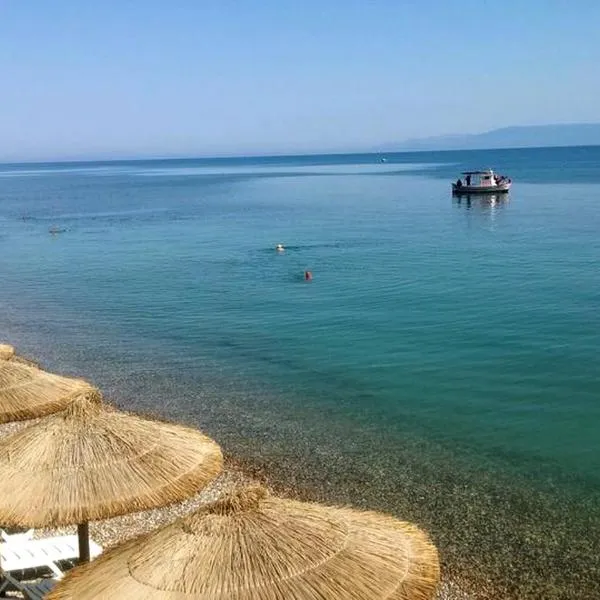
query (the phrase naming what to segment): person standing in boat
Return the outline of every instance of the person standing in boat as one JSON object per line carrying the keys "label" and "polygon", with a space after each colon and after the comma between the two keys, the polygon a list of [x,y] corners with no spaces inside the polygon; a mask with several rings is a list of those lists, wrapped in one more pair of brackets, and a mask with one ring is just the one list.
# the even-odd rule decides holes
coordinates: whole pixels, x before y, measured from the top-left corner
{"label": "person standing in boat", "polygon": [[465,179],[466,181],[466,186],[470,186],[471,184],[471,175],[469,174],[467,174]]}

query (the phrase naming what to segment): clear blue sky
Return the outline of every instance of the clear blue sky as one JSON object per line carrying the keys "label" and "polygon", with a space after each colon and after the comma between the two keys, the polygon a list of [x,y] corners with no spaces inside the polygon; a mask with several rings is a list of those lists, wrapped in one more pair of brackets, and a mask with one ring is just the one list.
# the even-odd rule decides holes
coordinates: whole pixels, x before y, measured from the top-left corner
{"label": "clear blue sky", "polygon": [[596,0],[371,0],[188,0],[158,1],[0,0],[0,160],[141,156],[202,155],[359,150],[411,137],[460,132],[476,132],[506,125],[600,121],[600,2]]}

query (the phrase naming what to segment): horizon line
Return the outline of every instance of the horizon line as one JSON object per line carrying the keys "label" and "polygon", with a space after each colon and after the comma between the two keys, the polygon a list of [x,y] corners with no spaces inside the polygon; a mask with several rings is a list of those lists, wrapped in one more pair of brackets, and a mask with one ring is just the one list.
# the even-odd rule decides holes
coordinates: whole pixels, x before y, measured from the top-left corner
{"label": "horizon line", "polygon": [[421,149],[381,150],[353,151],[282,153],[252,154],[226,154],[208,155],[144,156],[113,158],[85,158],[41,159],[0,161],[0,166],[64,164],[115,163],[122,162],[165,161],[178,161],[209,160],[218,161],[252,159],[274,159],[314,157],[353,156],[365,155],[385,157],[389,155],[447,153],[458,152],[505,151],[569,148],[589,148],[600,147],[600,144],[561,144],[557,145],[498,147],[465,148]]}

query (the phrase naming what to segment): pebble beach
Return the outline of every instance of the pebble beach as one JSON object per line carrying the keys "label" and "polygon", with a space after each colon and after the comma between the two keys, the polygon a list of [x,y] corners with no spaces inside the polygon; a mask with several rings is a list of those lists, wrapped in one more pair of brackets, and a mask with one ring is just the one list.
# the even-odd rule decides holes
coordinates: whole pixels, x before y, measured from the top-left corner
{"label": "pebble beach", "polygon": [[[233,459],[228,459],[222,472],[211,484],[194,496],[185,501],[158,509],[129,514],[101,521],[90,523],[90,537],[105,550],[137,536],[149,533],[193,512],[203,505],[216,501],[229,492],[241,486],[257,483],[268,486],[268,478],[263,473],[259,476],[246,472]],[[440,585],[435,600],[474,600],[473,596],[463,591],[455,582],[443,579]],[[37,420],[9,423],[0,425],[0,438],[4,438],[37,421]],[[46,537],[76,533],[76,527],[65,527],[63,528],[39,529],[35,531],[35,537]],[[22,596],[18,591],[9,592],[10,597],[21,598]],[[273,494],[278,491],[272,489]]]}

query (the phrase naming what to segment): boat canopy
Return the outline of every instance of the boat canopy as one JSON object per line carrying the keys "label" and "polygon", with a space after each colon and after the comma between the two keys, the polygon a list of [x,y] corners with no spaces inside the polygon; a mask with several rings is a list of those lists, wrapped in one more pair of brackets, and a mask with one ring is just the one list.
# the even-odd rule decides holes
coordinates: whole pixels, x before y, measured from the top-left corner
{"label": "boat canopy", "polygon": [[483,171],[468,171],[462,172],[462,175],[486,175],[494,172],[490,169],[487,170]]}

